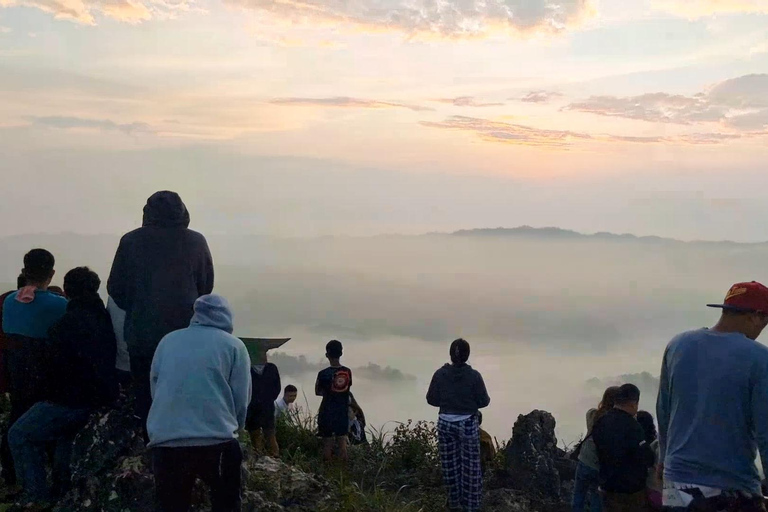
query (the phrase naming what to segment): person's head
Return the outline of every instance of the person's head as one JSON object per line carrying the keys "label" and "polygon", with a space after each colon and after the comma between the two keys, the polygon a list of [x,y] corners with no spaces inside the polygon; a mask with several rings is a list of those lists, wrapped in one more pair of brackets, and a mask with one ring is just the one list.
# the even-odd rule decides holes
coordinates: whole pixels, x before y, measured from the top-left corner
{"label": "person's head", "polygon": [[87,267],[78,267],[68,271],[64,278],[64,293],[70,300],[90,297],[97,295],[101,282],[99,276],[93,271]]}
{"label": "person's head", "polygon": [[450,356],[451,362],[455,365],[460,365],[464,364],[468,361],[470,354],[470,344],[465,340],[460,338],[453,341],[450,347]]}
{"label": "person's head", "polygon": [[23,272],[22,271],[17,278],[17,289],[21,289],[27,285],[27,281],[25,276]]}
{"label": "person's head", "polygon": [[621,386],[620,387],[615,398],[615,403],[614,407],[620,409],[633,415],[634,417],[637,413],[639,408],[640,392],[639,388],[633,384],[628,383]]}
{"label": "person's head", "polygon": [[49,292],[65,297],[66,295],[64,291],[61,287],[51,285],[47,288]]}
{"label": "person's head", "polygon": [[46,289],[50,283],[55,273],[54,269],[55,263],[54,256],[48,251],[44,249],[33,249],[24,256],[24,267],[22,271],[26,281],[25,286],[35,286],[42,289]]}
{"label": "person's head", "polygon": [[298,391],[295,385],[287,385],[284,390],[284,399],[287,404],[291,404],[295,402],[298,395]]}
{"label": "person's head", "polygon": [[213,327],[224,331],[231,334],[233,331],[233,315],[228,301],[222,296],[214,294],[200,296],[194,303],[194,313],[190,325],[195,326]]}
{"label": "person's head", "polygon": [[645,411],[638,411],[636,418],[638,422],[642,426],[645,433],[645,439],[649,444],[657,439],[657,432],[653,416],[649,412]]}
{"label": "person's head", "polygon": [[756,281],[734,284],[728,292],[723,304],[710,304],[706,306],[722,309],[722,315],[714,330],[724,332],[738,332],[753,340],[757,339],[768,324],[768,288]]}
{"label": "person's head", "polygon": [[620,388],[619,386],[611,386],[606,389],[598,406],[598,411],[608,410],[612,409],[615,405],[617,396],[619,392]]}
{"label": "person's head", "polygon": [[337,340],[332,340],[327,343],[326,348],[326,357],[331,361],[338,361],[342,357],[343,353],[343,347],[341,342]]}
{"label": "person's head", "polygon": [[149,197],[143,211],[143,226],[151,226],[167,228],[176,227],[188,228],[190,221],[189,213],[181,198],[176,192],[166,191],[159,191]]}

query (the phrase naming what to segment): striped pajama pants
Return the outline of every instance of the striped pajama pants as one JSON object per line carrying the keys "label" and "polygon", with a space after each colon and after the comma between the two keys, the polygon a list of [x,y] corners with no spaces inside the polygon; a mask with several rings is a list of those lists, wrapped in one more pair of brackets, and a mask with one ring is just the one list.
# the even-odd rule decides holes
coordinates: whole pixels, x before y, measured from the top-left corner
{"label": "striped pajama pants", "polygon": [[444,482],[448,492],[449,507],[453,510],[460,510],[464,512],[476,512],[480,510],[482,495],[482,476],[478,418],[474,416],[466,420],[457,422],[450,422],[440,419],[438,423],[438,434],[439,448]]}

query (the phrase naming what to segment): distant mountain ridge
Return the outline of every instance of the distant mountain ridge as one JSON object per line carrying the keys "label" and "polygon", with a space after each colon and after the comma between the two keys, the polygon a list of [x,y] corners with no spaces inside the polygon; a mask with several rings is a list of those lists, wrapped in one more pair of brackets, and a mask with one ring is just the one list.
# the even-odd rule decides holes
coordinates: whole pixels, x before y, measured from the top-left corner
{"label": "distant mountain ridge", "polygon": [[764,245],[768,242],[736,242],[728,240],[714,241],[704,241],[700,240],[686,241],[656,236],[639,236],[632,234],[618,234],[607,232],[598,232],[591,235],[557,227],[544,227],[540,228],[524,225],[519,227],[509,228],[502,227],[492,228],[480,228],[460,230],[448,233],[452,236],[473,237],[510,237],[567,240],[589,239],[615,241],[636,241],[667,244],[691,244],[744,245]]}

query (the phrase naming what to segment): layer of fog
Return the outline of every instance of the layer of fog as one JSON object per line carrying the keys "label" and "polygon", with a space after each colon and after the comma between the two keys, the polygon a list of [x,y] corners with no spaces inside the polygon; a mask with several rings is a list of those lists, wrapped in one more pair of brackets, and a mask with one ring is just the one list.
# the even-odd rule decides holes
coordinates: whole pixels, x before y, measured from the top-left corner
{"label": "layer of fog", "polygon": [[[484,374],[493,401],[484,418],[487,429],[498,438],[508,438],[517,415],[537,408],[551,411],[558,420],[558,434],[569,443],[584,431],[584,412],[598,402],[602,390],[587,381],[646,371],[657,376],[664,345],[679,331],[713,324],[717,314],[703,305],[718,301],[733,282],[752,279],[768,281],[765,263],[768,250],[764,245],[696,244],[586,239],[560,240],[538,237],[497,238],[444,236],[300,239],[292,240],[236,236],[209,238],[216,265],[216,291],[227,296],[234,306],[238,334],[253,336],[289,336],[294,339],[281,349],[291,356],[306,356],[307,372],[294,368],[283,380],[298,383],[308,397],[310,408],[317,409],[312,387],[325,342],[336,337],[346,344],[345,364],[360,369],[372,364],[398,370],[416,379],[390,379],[374,372],[356,374],[354,390],[372,426],[410,419],[434,419],[437,413],[423,401],[432,372],[447,360],[448,343],[461,335],[473,344],[472,364]],[[76,265],[91,265],[106,280],[118,236],[78,237],[61,235],[5,238],[0,246],[0,281],[12,285],[24,252],[33,246],[49,247],[58,257],[58,285],[65,270]],[[653,411],[656,392],[644,389],[642,406]]]}

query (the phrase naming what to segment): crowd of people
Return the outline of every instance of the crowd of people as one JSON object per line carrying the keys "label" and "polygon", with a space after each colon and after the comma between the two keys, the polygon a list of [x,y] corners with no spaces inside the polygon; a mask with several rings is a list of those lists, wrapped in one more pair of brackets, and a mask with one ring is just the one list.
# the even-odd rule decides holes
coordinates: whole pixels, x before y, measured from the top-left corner
{"label": "crowd of people", "polygon": [[[189,229],[190,215],[178,194],[165,191],[152,195],[144,208],[143,226],[122,237],[107,284],[107,303],[99,295],[101,280],[89,267],[78,267],[65,273],[62,290],[51,285],[56,272],[54,255],[41,248],[27,252],[16,288],[0,296],[0,391],[10,398],[9,420],[1,436],[0,463],[9,498],[19,499],[32,510],[46,510],[68,491],[72,443],[96,410],[114,405],[121,392],[134,395],[136,412],[151,455],[158,509],[163,512],[189,511],[193,486],[198,478],[208,485],[214,512],[240,511],[242,451],[238,433],[247,430],[256,453],[278,457],[277,420],[293,416],[299,390],[293,385],[282,386],[278,367],[268,361],[267,352],[288,340],[255,352],[234,334],[233,311],[225,298],[214,293],[214,265],[205,237]],[[658,428],[651,413],[639,410],[640,390],[631,383],[607,389],[597,407],[588,411],[586,435],[572,455],[578,460],[573,499],[573,512],[717,511],[765,511],[763,485],[755,460],[759,452],[765,474],[768,467],[768,348],[755,341],[768,324],[768,289],[757,282],[734,284],[722,304],[709,304],[723,310],[715,327],[686,332],[672,339],[664,353],[656,409]],[[483,410],[491,401],[481,374],[469,365],[470,343],[459,338],[450,345],[449,362],[435,372],[426,395],[426,403],[439,409],[437,427],[440,460],[450,510],[473,512],[481,509],[484,470],[496,455],[489,435],[481,428]],[[352,393],[352,370],[341,363],[345,347],[334,339],[324,347],[329,366],[318,373],[314,392],[322,399],[316,420],[324,461],[346,461],[349,444],[366,443],[364,412]]]}

